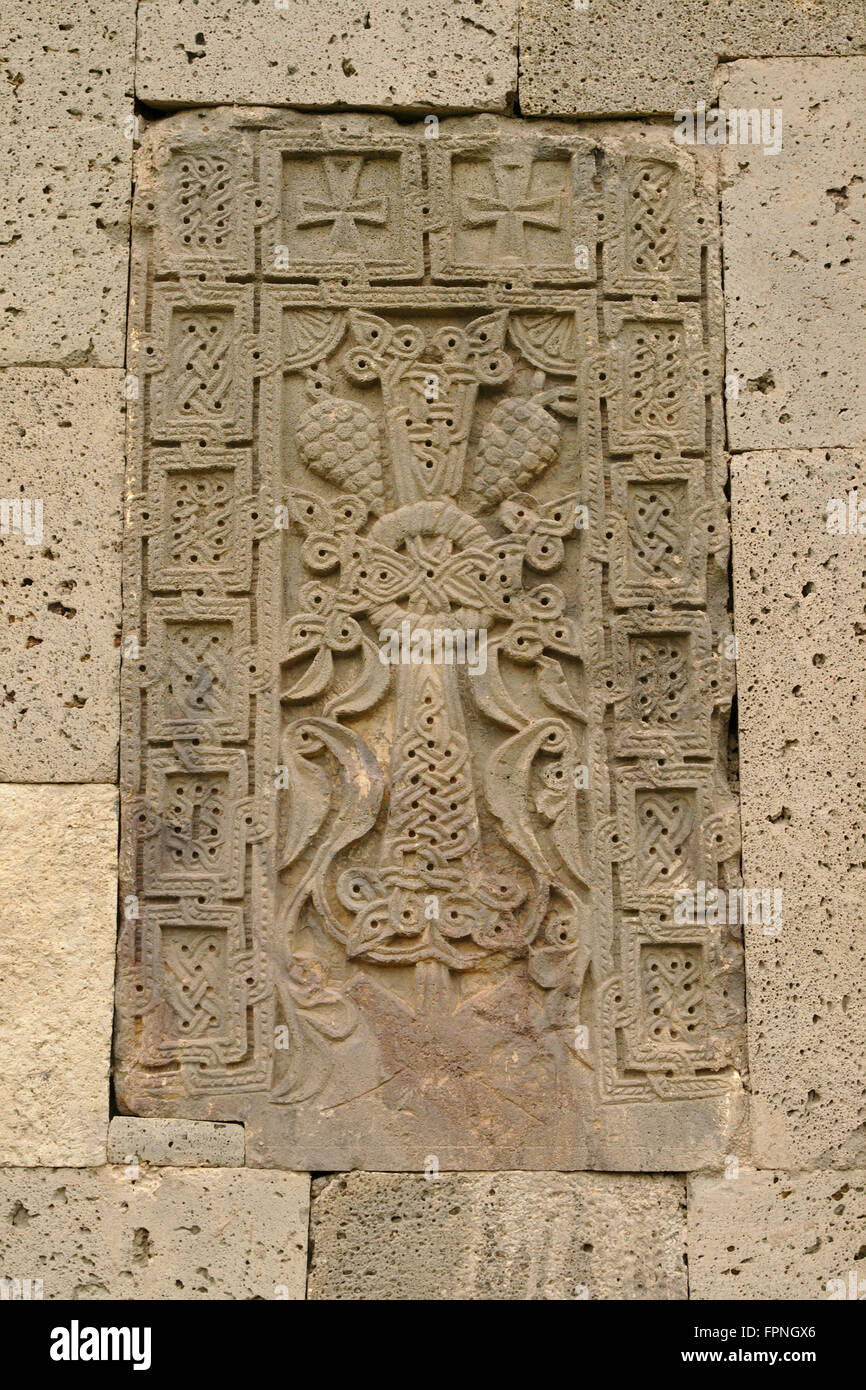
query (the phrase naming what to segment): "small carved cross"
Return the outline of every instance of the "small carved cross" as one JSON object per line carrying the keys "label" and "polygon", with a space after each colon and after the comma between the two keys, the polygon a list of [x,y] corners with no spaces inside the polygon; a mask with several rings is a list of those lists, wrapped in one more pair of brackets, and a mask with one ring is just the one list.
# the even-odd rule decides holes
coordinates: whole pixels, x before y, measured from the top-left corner
{"label": "small carved cross", "polygon": [[329,242],[329,251],[357,253],[360,249],[359,224],[382,226],[386,224],[389,210],[388,195],[380,194],[358,198],[358,187],[364,162],[363,156],[351,157],[332,157],[323,159],[324,175],[328,190],[328,201],[304,197],[300,199],[300,214],[297,223],[298,228],[332,224]]}
{"label": "small carved cross", "polygon": [[505,157],[493,161],[492,175],[495,196],[467,196],[463,227],[495,226],[494,250],[502,257],[527,258],[526,227],[531,226],[560,232],[562,223],[562,194],[552,192],[530,197],[532,162],[516,157]]}

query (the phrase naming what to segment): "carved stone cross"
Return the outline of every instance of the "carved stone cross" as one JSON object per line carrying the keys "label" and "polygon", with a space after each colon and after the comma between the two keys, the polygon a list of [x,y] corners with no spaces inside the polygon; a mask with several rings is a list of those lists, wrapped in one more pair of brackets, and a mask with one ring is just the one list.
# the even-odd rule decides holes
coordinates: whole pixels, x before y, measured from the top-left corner
{"label": "carved stone cross", "polygon": [[129,1113],[244,1120],[250,1161],[293,1168],[422,1170],[432,1153],[442,1168],[692,1168],[721,1163],[739,1118],[742,985],[737,931],[681,911],[702,886],[737,883],[736,807],[727,782],[727,718],[734,680],[723,652],[728,606],[715,197],[709,166],[661,141],[589,140],[574,129],[481,118],[441,122],[437,140],[383,118],[217,110],[172,117],[153,126],[141,148],[135,220],[131,361],[142,387],[132,405],[126,630],[137,658],[124,663],[124,920],[119,949],[117,1096]]}

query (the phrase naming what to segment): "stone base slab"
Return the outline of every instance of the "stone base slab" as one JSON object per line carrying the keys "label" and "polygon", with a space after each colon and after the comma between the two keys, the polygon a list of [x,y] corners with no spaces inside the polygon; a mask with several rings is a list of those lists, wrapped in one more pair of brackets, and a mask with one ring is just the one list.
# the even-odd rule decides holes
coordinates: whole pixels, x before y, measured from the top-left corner
{"label": "stone base slab", "polygon": [[430,1176],[355,1172],[316,1182],[312,1210],[309,1298],[331,1300],[463,1300],[682,1299],[688,1297],[684,1248],[684,1182],[676,1177],[543,1173],[443,1174],[437,1177],[431,1165]]}
{"label": "stone base slab", "polygon": [[245,1153],[243,1126],[181,1120],[141,1119],[116,1115],[109,1125],[108,1162],[128,1165],[138,1163],[159,1166],[214,1167],[243,1167]]}
{"label": "stone base slab", "polygon": [[109,1073],[116,922],[117,792],[113,786],[0,786],[0,1077],[0,1164],[31,1165],[58,1164],[85,1165],[105,1162],[109,1111]]}
{"label": "stone base slab", "polygon": [[866,1218],[866,1171],[812,1172],[808,1174],[742,1170],[736,1179],[696,1176],[689,1182],[688,1233],[690,1299],[704,1300],[862,1300],[866,1295],[866,1273],[863,1269],[863,1235]]}
{"label": "stone base slab", "polygon": [[295,1173],[267,1174],[240,1170],[186,1169],[150,1170],[135,1182],[121,1166],[96,1169],[38,1169],[0,1172],[0,1278],[42,1280],[43,1299],[108,1300],[299,1300],[305,1296],[309,1177]]}

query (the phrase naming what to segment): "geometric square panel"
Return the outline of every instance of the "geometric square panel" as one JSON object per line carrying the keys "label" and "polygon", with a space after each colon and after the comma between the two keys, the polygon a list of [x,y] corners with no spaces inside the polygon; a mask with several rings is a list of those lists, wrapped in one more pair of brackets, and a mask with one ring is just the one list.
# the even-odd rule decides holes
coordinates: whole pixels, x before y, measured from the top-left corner
{"label": "geometric square panel", "polygon": [[595,198],[591,192],[591,157],[583,140],[531,141],[501,151],[495,137],[441,136],[430,147],[431,184],[430,215],[432,270],[434,281],[480,280],[493,275],[513,283],[541,281],[553,284],[587,284],[595,281]]}
{"label": "geometric square panel", "polygon": [[612,621],[613,663],[616,685],[611,697],[615,706],[617,750],[620,755],[649,756],[665,747],[678,760],[686,755],[712,757],[710,738],[715,699],[720,699],[721,676],[720,663],[711,653],[711,628],[705,612],[660,613],[654,610],[632,608]]}
{"label": "geometric square panel", "polygon": [[618,606],[655,601],[700,604],[705,601],[708,519],[704,510],[703,468],[699,460],[662,458],[660,451],[635,455],[629,462],[615,462],[611,468],[611,499],[609,522],[612,530],[611,591]]}
{"label": "geometric square panel", "polygon": [[611,340],[610,409],[610,445],[616,452],[656,445],[668,453],[686,449],[700,449],[705,441],[705,354],[703,349],[699,306],[694,303],[675,302],[667,304],[638,298],[630,304],[607,304],[604,309],[605,331]]}
{"label": "geometric square panel", "polygon": [[263,267],[270,277],[355,276],[361,267],[370,279],[416,280],[423,275],[423,252],[418,187],[420,165],[416,140],[389,133],[362,140],[335,133],[329,148],[319,140],[289,132],[268,132],[263,139],[265,210],[258,215],[263,227]]}
{"label": "geometric square panel", "polygon": [[251,458],[249,450],[237,449],[212,451],[194,444],[153,454],[150,493],[141,521],[149,537],[149,582],[153,589],[197,589],[213,579],[231,589],[245,590],[249,586],[252,562],[251,531]]}
{"label": "geometric square panel", "polygon": [[249,722],[249,673],[254,651],[250,644],[249,605],[243,599],[224,602],[201,598],[188,592],[181,598],[154,603],[146,658],[149,675],[148,708],[155,738],[197,737],[208,743],[221,739],[247,739]]}
{"label": "geometric square panel", "polygon": [[197,741],[188,758],[180,752],[157,749],[148,757],[146,793],[150,813],[144,832],[143,845],[144,867],[143,888],[148,894],[219,893],[231,898],[242,894],[242,856],[246,825],[243,796],[246,786],[246,756],[242,753],[198,746]]}

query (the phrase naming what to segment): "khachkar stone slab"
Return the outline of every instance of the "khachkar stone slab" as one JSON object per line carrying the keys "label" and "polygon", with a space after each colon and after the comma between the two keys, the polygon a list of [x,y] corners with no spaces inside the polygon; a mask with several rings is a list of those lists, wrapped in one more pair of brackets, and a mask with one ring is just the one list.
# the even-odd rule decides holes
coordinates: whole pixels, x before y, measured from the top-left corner
{"label": "khachkar stone slab", "polygon": [[205,1168],[142,1169],[130,1164],[116,1167],[0,1170],[0,1279],[42,1281],[41,1296],[47,1300],[194,1300],[303,1299],[305,1294],[310,1181],[305,1174]]}
{"label": "khachkar stone slab", "polygon": [[0,589],[3,618],[0,628],[0,780],[23,782],[116,782],[118,759],[122,509],[124,466],[124,377],[120,371],[96,369],[7,368],[0,371]]}
{"label": "khachkar stone slab", "polygon": [[736,930],[674,921],[674,892],[700,881],[730,881],[739,841],[725,758],[731,662],[716,654],[727,625],[727,544],[721,448],[720,312],[713,184],[708,170],[664,144],[589,141],[572,130],[479,119],[401,128],[382,117],[306,117],[268,111],[187,114],[148,132],[139,173],[130,349],[141,390],[133,406],[126,597],[123,894],[134,904],[120,941],[117,1085],[123,1111],[246,1122],[248,1161],[311,1168],[422,1169],[432,1153],[443,1168],[682,1168],[718,1162],[732,1145],[739,1115],[741,968]]}
{"label": "khachkar stone slab", "polygon": [[156,105],[211,103],[292,103],[309,107],[370,106],[427,112],[438,110],[506,110],[517,92],[518,0],[412,0],[329,0],[323,5],[300,0],[143,0],[138,7],[136,87],[139,98]]}
{"label": "khachkar stone slab", "polygon": [[0,1164],[40,1165],[104,1163],[108,1128],[113,969],[116,935],[117,865],[117,790],[111,786],[0,786],[0,1076]]}
{"label": "khachkar stone slab", "polygon": [[525,115],[604,115],[667,114],[714,100],[716,65],[721,58],[770,57],[801,54],[807,64],[814,55],[848,56],[866,51],[866,14],[861,0],[782,0],[714,0],[714,4],[687,4],[680,0],[520,0],[520,107]]}
{"label": "khachkar stone slab", "polygon": [[0,279],[0,364],[123,367],[128,268],[132,149],[134,132],[133,85],[136,9],[128,0],[19,0],[5,8],[0,73],[0,101],[3,135],[0,145],[0,243],[4,265]]}
{"label": "khachkar stone slab", "polygon": [[733,63],[721,69],[720,105],[728,109],[775,108],[782,113],[782,143],[778,155],[768,157],[755,145],[723,150],[723,213],[728,371],[739,387],[727,397],[728,438],[732,448],[863,446],[866,441],[866,412],[861,389],[866,372],[866,175],[860,132],[866,122],[866,58]]}
{"label": "khachkar stone slab", "polygon": [[688,1209],[689,1296],[693,1299],[860,1301],[866,1297],[866,1278],[863,1271],[863,1232],[866,1219],[866,1170],[797,1173],[741,1169],[736,1179],[698,1175],[689,1180]]}
{"label": "khachkar stone slab", "polygon": [[749,1002],[749,1043],[755,1161],[765,1168],[845,1168],[866,1166],[866,985],[864,979],[863,901],[866,894],[866,833],[863,822],[862,748],[866,742],[864,615],[866,596],[863,556],[866,531],[866,455],[850,450],[784,451],[737,454],[732,460],[733,569],[737,625],[744,875],[751,886],[782,891],[783,914],[778,932],[751,923],[745,929]]}
{"label": "khachkar stone slab", "polygon": [[428,1175],[352,1172],[313,1182],[309,1298],[317,1300],[673,1300],[688,1298],[685,1252],[685,1180],[654,1174],[524,1173],[438,1174],[430,1170]]}

